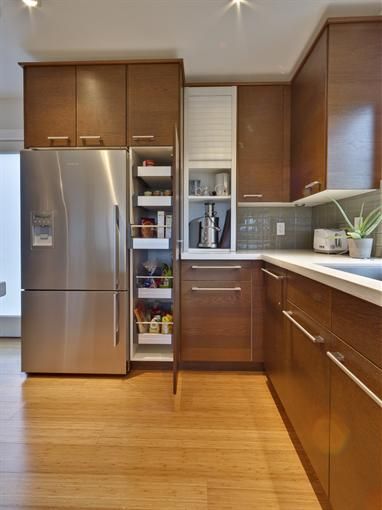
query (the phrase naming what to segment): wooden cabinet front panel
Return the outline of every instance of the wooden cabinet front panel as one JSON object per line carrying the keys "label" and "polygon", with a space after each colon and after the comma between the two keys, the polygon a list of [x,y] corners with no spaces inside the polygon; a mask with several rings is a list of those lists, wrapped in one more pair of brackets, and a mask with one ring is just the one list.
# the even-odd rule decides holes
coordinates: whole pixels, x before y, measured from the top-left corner
{"label": "wooden cabinet front panel", "polygon": [[204,260],[198,260],[194,261],[182,261],[182,280],[192,280],[227,281],[251,281],[251,273],[252,263],[249,261],[236,261],[216,260],[212,261]]}
{"label": "wooden cabinet front panel", "polygon": [[331,323],[332,292],[330,288],[320,283],[297,274],[289,272],[288,274],[287,291],[287,299],[305,312],[320,324],[330,329]]}
{"label": "wooden cabinet front panel", "polygon": [[[251,361],[251,312],[252,300],[250,282],[236,281],[226,281],[222,282],[201,280],[203,281],[182,281],[181,312],[182,316],[181,331],[181,361]],[[220,290],[219,288],[233,289],[231,290]],[[217,290],[199,290],[208,288]]]}
{"label": "wooden cabinet front panel", "polygon": [[289,339],[291,352],[288,382],[289,396],[286,409],[289,418],[322,486],[328,495],[328,485],[329,444],[329,361],[325,351],[333,345],[330,333],[307,317],[303,312],[287,302],[287,310],[292,312],[292,317],[310,333],[314,336],[322,336],[324,343],[314,343],[295,325],[286,318],[286,328]]}
{"label": "wooden cabinet front panel", "polygon": [[[75,66],[56,66],[28,67],[24,69],[24,115],[25,147],[64,147],[76,145],[76,85]],[[56,137],[50,140],[49,137]]]}
{"label": "wooden cabinet front panel", "polygon": [[[103,146],[107,147],[118,146],[125,146],[126,142],[126,65],[121,65],[81,65],[77,67],[77,145],[82,147],[91,146]],[[89,138],[80,138],[88,135]],[[101,138],[90,138],[96,136]]]}
{"label": "wooden cabinet front panel", "polygon": [[[327,99],[327,28],[321,36],[298,73],[292,82],[291,99],[291,201],[304,197],[304,191],[308,194],[322,191],[326,186],[326,124],[327,117],[326,113]],[[320,182],[309,189],[304,188],[314,181]]]}
{"label": "wooden cabinet front panel", "polygon": [[370,23],[334,24],[329,27],[329,63],[328,86],[328,188],[353,188],[365,189],[377,187],[382,176],[382,63],[382,21]]}
{"label": "wooden cabinet front panel", "polygon": [[355,297],[349,294],[334,290],[332,294],[332,331],[339,337],[379,367],[382,368],[382,308],[378,306]]}
{"label": "wooden cabinet front panel", "polygon": [[[330,436],[330,501],[334,510],[376,510],[382,508],[382,409],[338,367],[330,360],[330,376],[331,392],[330,413],[331,417]],[[340,353],[345,357],[341,362],[381,399],[382,395],[382,371],[345,344],[337,339],[334,351]]]}
{"label": "wooden cabinet front panel", "polygon": [[128,66],[128,145],[133,146],[165,145],[172,146],[174,137],[174,127],[179,124],[180,110],[180,69],[178,64],[132,64]]}
{"label": "wooden cabinet front panel", "polygon": [[[289,161],[290,101],[289,86],[279,85],[270,85],[268,86],[242,86],[238,88],[238,121],[237,150],[238,172],[238,202],[273,201],[289,201]],[[262,195],[258,197],[250,197],[245,195]]]}

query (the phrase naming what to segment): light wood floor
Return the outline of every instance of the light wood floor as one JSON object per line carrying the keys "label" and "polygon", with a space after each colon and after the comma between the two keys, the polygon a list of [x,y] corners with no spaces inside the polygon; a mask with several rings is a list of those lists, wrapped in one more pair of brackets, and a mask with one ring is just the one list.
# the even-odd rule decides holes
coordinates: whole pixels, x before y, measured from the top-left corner
{"label": "light wood floor", "polygon": [[175,398],[171,392],[171,374],[159,372],[136,373],[126,378],[26,377],[19,372],[19,345],[18,341],[0,341],[0,509],[42,509],[213,510],[321,510],[320,505],[311,486],[268,389],[265,376],[246,373],[212,373],[186,372],[181,374],[178,394]]}

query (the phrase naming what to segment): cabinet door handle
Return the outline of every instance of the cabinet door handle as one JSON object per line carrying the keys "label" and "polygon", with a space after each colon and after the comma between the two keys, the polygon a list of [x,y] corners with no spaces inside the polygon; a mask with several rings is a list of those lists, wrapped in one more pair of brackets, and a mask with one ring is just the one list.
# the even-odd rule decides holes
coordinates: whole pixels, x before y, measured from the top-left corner
{"label": "cabinet door handle", "polygon": [[261,268],[262,271],[268,275],[274,278],[274,279],[281,280],[285,277],[281,276],[279,276],[264,268]]}
{"label": "cabinet door handle", "polygon": [[243,198],[262,198],[263,196],[263,194],[243,194]]}
{"label": "cabinet door handle", "polygon": [[192,287],[191,290],[194,291],[241,291],[241,287],[237,287],[227,288],[221,287],[217,288],[213,287]]}
{"label": "cabinet door handle", "polygon": [[155,138],[155,136],[153,135],[135,135],[131,137],[133,138],[131,139],[138,140],[138,139],[151,140]]}
{"label": "cabinet door handle", "polygon": [[95,140],[101,140],[101,136],[99,135],[83,135],[78,137],[82,140],[92,139]]}
{"label": "cabinet door handle", "polygon": [[69,136],[48,136],[47,139],[51,141],[58,140],[65,140],[69,141]]}
{"label": "cabinet door handle", "polygon": [[320,181],[312,181],[312,182],[304,186],[304,189],[310,189],[317,185],[321,185]]}
{"label": "cabinet door handle", "polygon": [[283,310],[282,312],[299,330],[303,332],[305,336],[306,336],[314,343],[324,343],[324,338],[321,336],[315,336],[310,333],[299,323],[292,317],[293,312]]}
{"label": "cabinet door handle", "polygon": [[229,266],[209,266],[197,265],[193,265],[192,264],[191,269],[219,269],[228,270],[232,269],[237,270],[242,269],[242,267],[241,265]]}
{"label": "cabinet door handle", "polygon": [[344,361],[344,356],[338,352],[333,353],[328,351],[327,354],[331,361],[335,363],[338,368],[342,371],[361,389],[382,409],[382,400],[373,392],[354,374],[340,361]]}

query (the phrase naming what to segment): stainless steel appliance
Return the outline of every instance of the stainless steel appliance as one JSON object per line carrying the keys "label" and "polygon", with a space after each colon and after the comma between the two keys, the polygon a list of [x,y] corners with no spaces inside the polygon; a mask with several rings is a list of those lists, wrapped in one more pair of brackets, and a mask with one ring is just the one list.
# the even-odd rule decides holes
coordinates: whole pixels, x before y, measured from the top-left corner
{"label": "stainless steel appliance", "polygon": [[21,152],[21,238],[22,262],[22,370],[28,372],[107,374],[126,374],[128,290],[126,239],[126,186],[127,152],[122,150],[64,150],[27,150]]}
{"label": "stainless steel appliance", "polygon": [[314,229],[314,237],[313,248],[315,252],[331,254],[340,253],[345,253],[348,249],[348,243],[346,238],[346,234],[344,230],[328,229]]}
{"label": "stainless steel appliance", "polygon": [[219,218],[214,208],[215,204],[211,202],[205,202],[205,212],[204,216],[199,223],[199,240],[198,247],[203,248],[218,248],[218,239],[220,230],[219,225]]}

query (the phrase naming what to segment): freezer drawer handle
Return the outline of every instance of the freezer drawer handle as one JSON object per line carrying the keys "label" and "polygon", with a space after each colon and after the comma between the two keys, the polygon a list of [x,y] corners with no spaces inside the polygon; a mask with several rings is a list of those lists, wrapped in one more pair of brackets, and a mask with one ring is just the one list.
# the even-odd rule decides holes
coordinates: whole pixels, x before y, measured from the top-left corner
{"label": "freezer drawer handle", "polygon": [[282,280],[283,278],[283,276],[279,276],[264,268],[261,268],[262,271],[268,275],[278,280]]}
{"label": "freezer drawer handle", "polygon": [[324,339],[321,335],[315,336],[310,333],[300,324],[292,317],[293,312],[283,310],[282,312],[299,330],[303,332],[305,336],[306,336],[314,343],[324,343]]}
{"label": "freezer drawer handle", "polygon": [[118,205],[114,205],[114,262],[114,268],[115,288],[118,289],[119,287],[119,259],[120,243],[120,239],[119,216],[119,209]]}
{"label": "freezer drawer handle", "polygon": [[191,290],[194,291],[241,291],[241,287],[223,288],[225,287],[192,287]]}
{"label": "freezer drawer handle", "polygon": [[119,293],[117,292],[113,295],[114,297],[114,301],[113,305],[114,307],[114,311],[113,315],[114,321],[113,330],[114,328],[113,335],[113,344],[116,348],[119,343]]}
{"label": "freezer drawer handle", "polygon": [[234,265],[228,266],[213,266],[193,265],[192,264],[191,269],[216,269],[220,270],[221,269],[225,270],[226,269],[230,270],[232,269],[237,270],[242,269],[242,266],[241,265],[237,265],[233,266]]}
{"label": "freezer drawer handle", "polygon": [[328,351],[326,354],[337,366],[342,371],[361,389],[382,409],[382,400],[373,392],[356,376],[340,361],[344,361],[344,356],[338,352],[333,353]]}

